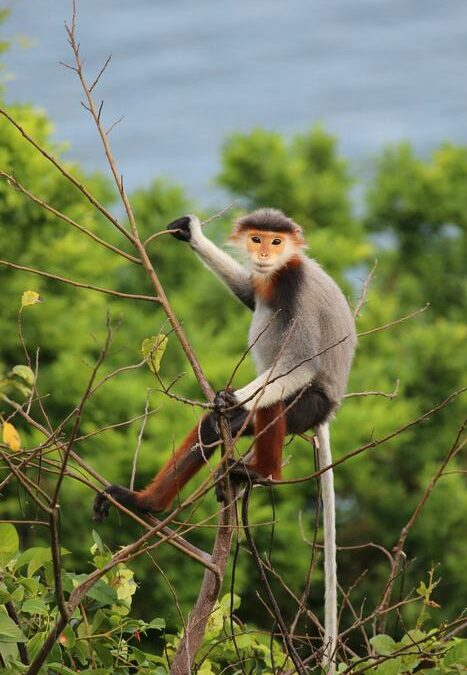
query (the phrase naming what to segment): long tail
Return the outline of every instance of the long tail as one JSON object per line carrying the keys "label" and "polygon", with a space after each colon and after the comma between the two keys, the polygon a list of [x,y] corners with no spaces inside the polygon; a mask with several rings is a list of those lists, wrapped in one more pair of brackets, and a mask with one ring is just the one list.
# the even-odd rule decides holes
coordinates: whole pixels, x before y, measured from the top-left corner
{"label": "long tail", "polygon": [[[323,667],[327,670],[328,675],[334,675],[335,669],[334,654],[337,642],[337,584],[336,561],[335,499],[333,469],[330,469],[321,474],[321,488],[323,511],[324,541],[324,566],[325,588],[325,626]],[[318,459],[320,469],[332,464],[332,458],[330,442],[329,426],[327,422],[318,427],[317,434],[319,444]]]}

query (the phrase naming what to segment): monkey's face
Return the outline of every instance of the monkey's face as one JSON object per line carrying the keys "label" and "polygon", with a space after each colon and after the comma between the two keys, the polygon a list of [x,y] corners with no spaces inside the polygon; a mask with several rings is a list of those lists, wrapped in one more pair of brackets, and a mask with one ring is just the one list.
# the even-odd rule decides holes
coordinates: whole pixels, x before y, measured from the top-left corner
{"label": "monkey's face", "polygon": [[265,275],[271,274],[281,268],[290,258],[295,252],[296,247],[289,233],[285,232],[272,232],[250,229],[244,233],[244,243],[253,271],[258,274]]}

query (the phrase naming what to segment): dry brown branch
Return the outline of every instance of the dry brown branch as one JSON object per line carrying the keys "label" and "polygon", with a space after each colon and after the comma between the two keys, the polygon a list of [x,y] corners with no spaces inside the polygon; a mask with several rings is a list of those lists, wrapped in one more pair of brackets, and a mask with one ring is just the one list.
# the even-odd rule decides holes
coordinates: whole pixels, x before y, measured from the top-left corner
{"label": "dry brown branch", "polygon": [[[15,606],[13,601],[9,600],[5,603],[5,607],[9,616],[19,628],[21,628],[19,618],[17,614]],[[27,648],[25,644],[21,642],[17,642],[17,646],[21,662],[24,665],[29,665],[29,658]]]}
{"label": "dry brown branch", "polygon": [[393,391],[389,393],[381,391],[372,391],[356,392],[352,392],[345,394],[343,398],[347,399],[349,398],[371,396],[378,396],[386,398],[391,400],[395,398],[399,391],[400,381],[401,380],[397,379],[396,384]]}
{"label": "dry brown branch", "polygon": [[270,601],[272,608],[273,615],[280,629],[285,648],[290,658],[294,664],[299,675],[306,675],[306,671],[303,663],[294,645],[293,640],[287,628],[276,600],[264,570],[263,562],[260,557],[250,531],[248,516],[248,508],[251,485],[247,484],[244,491],[242,506],[242,521],[245,534],[249,548],[257,566],[263,586],[266,591]]}
{"label": "dry brown branch", "polygon": [[356,319],[359,315],[366,301],[369,287],[374,274],[378,263],[376,258],[373,266],[368,275],[363,285],[359,300],[358,301],[354,311],[354,318]]}
{"label": "dry brown branch", "polygon": [[143,436],[149,413],[149,393],[147,392],[146,396],[146,400],[144,412],[141,426],[140,430],[138,434],[137,443],[135,448],[133,460],[132,471],[130,481],[130,488],[133,492],[135,482],[137,465],[138,457],[142,442]]}
{"label": "dry brown branch", "polygon": [[[398,575],[400,563],[404,553],[404,546],[409,533],[414,524],[418,518],[429,497],[448,464],[462,449],[465,446],[467,439],[462,438],[467,422],[467,417],[463,422],[457,433],[453,444],[426,488],[409,520],[402,529],[398,540],[393,550],[394,554],[390,575],[379,606],[380,611],[385,609],[390,601],[395,581]],[[384,630],[384,614],[382,614],[382,619],[380,623],[381,630]]]}
{"label": "dry brown branch", "polygon": [[419,424],[448,405],[455,399],[467,391],[467,387],[464,387],[452,393],[444,400],[414,420],[410,421],[384,437],[383,438],[374,440],[344,455],[341,459],[337,460],[330,465],[305,477],[283,481],[259,481],[260,484],[271,485],[294,484],[308,481],[320,475],[331,468],[333,468],[368,450],[381,445],[411,428]]}
{"label": "dry brown branch", "polygon": [[87,101],[87,108],[93,119],[103,146],[106,157],[129,222],[131,231],[131,240],[138,252],[141,261],[159,300],[171,324],[174,329],[204,393],[210,401],[213,397],[214,393],[206,378],[190,344],[179,322],[174,313],[159,279],[148,256],[144,245],[140,238],[134,214],[122,180],[122,176],[115,161],[107,134],[101,122],[101,110],[96,108],[93,97],[84,75],[79,49],[75,34],[76,24],[76,4],[73,0],[73,13],[71,26],[66,25],[68,39],[75,58],[75,69]]}
{"label": "dry brown branch", "polygon": [[67,170],[63,164],[29,135],[26,131],[5,109],[0,107],[0,114],[6,118],[19,132],[25,139],[29,143],[45,158],[58,169],[59,172],[83,194],[93,206],[109,220],[129,241],[133,242],[132,236],[104,206],[89,192],[85,186],[81,183]]}
{"label": "dry brown branch", "polygon": [[139,259],[106,241],[101,238],[90,230],[81,225],[52,206],[45,201],[36,196],[20,183],[17,178],[3,171],[0,171],[0,176],[6,179],[7,183],[17,190],[21,192],[44,210],[48,211],[60,219],[81,232],[104,247],[134,263],[141,264]]}
{"label": "dry brown branch", "polygon": [[402,323],[410,319],[415,317],[424,312],[430,307],[430,303],[426,303],[423,307],[396,320],[390,322],[381,326],[373,328],[363,332],[357,334],[357,337],[362,337],[378,332],[385,330],[391,327]]}
{"label": "dry brown branch", "polygon": [[[197,562],[210,568],[210,556],[200,549],[185,540],[179,535],[166,526],[164,526],[159,530],[155,534],[168,543],[174,546]],[[102,486],[106,487],[109,483],[78,455],[72,449],[69,456],[83,470]],[[30,424],[49,439],[49,431],[28,414],[23,411],[20,405],[4,396],[4,400],[20,414]],[[119,509],[146,529],[153,531],[155,526],[159,525],[161,521],[152,516],[148,516],[151,525],[136,514],[126,509],[121,504],[115,504]],[[31,462],[35,455],[35,451],[29,451],[26,459],[18,466],[20,468]],[[64,443],[58,442],[57,447],[62,450],[66,449]],[[97,489],[92,483],[86,482],[91,488],[97,491]],[[1,485],[6,484],[5,480]]]}
{"label": "dry brown branch", "polygon": [[87,289],[110,295],[123,299],[140,300],[156,303],[160,300],[154,296],[150,296],[135,294],[129,294],[111,289],[108,289],[68,279],[55,274],[48,273],[37,269],[17,264],[4,260],[0,260],[0,265],[34,274],[53,280],[68,284],[78,288]]}

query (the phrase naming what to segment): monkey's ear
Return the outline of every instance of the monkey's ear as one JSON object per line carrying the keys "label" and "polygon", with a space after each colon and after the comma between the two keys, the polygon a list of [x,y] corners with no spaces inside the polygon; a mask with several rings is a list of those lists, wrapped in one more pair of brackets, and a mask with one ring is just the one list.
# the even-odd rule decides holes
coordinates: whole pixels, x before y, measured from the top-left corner
{"label": "monkey's ear", "polygon": [[191,239],[191,220],[192,220],[190,216],[184,216],[180,218],[173,221],[167,225],[166,229],[170,231],[175,238],[188,243]]}

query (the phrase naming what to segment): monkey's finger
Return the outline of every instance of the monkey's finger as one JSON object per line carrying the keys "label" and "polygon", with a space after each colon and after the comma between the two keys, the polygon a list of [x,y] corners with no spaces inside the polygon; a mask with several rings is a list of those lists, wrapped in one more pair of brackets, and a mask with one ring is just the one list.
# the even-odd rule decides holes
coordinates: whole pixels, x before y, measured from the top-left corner
{"label": "monkey's finger", "polygon": [[171,222],[166,228],[168,230],[172,230],[171,234],[178,240],[189,242],[191,238],[191,230],[190,226],[191,220],[189,216],[185,216]]}

